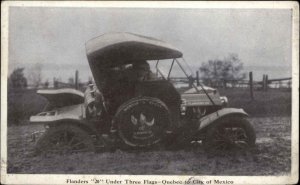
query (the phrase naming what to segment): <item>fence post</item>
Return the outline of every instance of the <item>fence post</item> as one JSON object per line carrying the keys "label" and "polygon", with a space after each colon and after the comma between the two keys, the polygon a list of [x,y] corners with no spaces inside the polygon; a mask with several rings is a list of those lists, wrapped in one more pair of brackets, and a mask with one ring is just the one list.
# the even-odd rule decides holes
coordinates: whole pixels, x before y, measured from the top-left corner
{"label": "fence post", "polygon": [[266,81],[265,84],[265,91],[269,90],[268,89],[268,75],[266,75],[265,80]]}
{"label": "fence post", "polygon": [[196,78],[197,86],[201,85],[200,84],[199,77],[199,71],[196,71]]}
{"label": "fence post", "polygon": [[53,81],[53,85],[54,89],[57,89],[58,87],[58,82],[56,78],[54,76]]}
{"label": "fence post", "polygon": [[268,87],[268,75],[264,74],[263,77],[263,91],[267,91]]}
{"label": "fence post", "polygon": [[249,79],[250,93],[251,100],[254,100],[253,91],[253,76],[252,72],[249,72]]}
{"label": "fence post", "polygon": [[193,82],[194,81],[193,77],[189,76],[191,77],[188,78],[189,88],[192,88]]}
{"label": "fence post", "polygon": [[79,73],[78,75],[78,70],[76,70],[75,75],[75,89],[78,89],[79,85],[78,87],[78,77]]}
{"label": "fence post", "polygon": [[263,74],[262,85],[262,90],[265,91],[265,74]]}

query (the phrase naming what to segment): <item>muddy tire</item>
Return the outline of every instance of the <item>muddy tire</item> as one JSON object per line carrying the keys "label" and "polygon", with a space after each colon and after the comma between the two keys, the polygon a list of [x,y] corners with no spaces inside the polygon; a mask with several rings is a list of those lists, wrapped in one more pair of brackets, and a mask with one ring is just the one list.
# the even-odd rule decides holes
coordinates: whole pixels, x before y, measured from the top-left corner
{"label": "muddy tire", "polygon": [[226,151],[236,149],[240,150],[247,149],[251,148],[255,146],[256,135],[254,129],[247,119],[240,117],[232,117],[226,118],[220,120],[208,129],[205,138],[203,141],[204,148],[211,151]]}
{"label": "muddy tire", "polygon": [[121,141],[121,145],[125,145],[124,149],[141,148],[147,148],[160,145],[163,143],[169,132],[169,127],[171,123],[170,113],[167,107],[163,102],[156,98],[146,97],[139,97],[130,100],[119,107],[113,121],[114,127],[117,129],[118,135]]}
{"label": "muddy tire", "polygon": [[95,151],[95,148],[93,139],[89,133],[82,129],[76,126],[70,125],[62,125],[58,126],[50,127],[38,141],[37,140],[36,146],[36,150],[37,154],[44,153],[66,154],[73,153],[92,151]]}

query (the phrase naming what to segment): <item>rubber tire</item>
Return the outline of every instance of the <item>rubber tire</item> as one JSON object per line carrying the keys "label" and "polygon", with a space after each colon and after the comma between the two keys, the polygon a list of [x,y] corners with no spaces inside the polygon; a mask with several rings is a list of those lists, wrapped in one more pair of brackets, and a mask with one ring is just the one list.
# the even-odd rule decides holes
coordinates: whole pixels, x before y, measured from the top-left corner
{"label": "rubber tire", "polygon": [[[85,146],[86,144],[86,151],[90,151],[93,152],[95,151],[95,147],[93,139],[90,134],[86,131],[82,129],[77,126],[69,124],[64,124],[57,126],[53,126],[47,129],[45,133],[42,136],[37,142],[35,148],[35,150],[37,154],[46,153],[56,153],[51,150],[49,143],[52,138],[57,137],[57,136],[65,131],[66,131],[75,135],[76,135],[77,138],[85,140],[84,141]],[[72,153],[72,151],[68,151],[65,153]]]}
{"label": "rubber tire", "polygon": [[205,135],[205,139],[203,139],[203,144],[205,149],[210,150],[212,150],[214,145],[214,143],[212,142],[215,137],[215,133],[216,129],[225,125],[233,126],[243,128],[248,138],[248,148],[251,148],[255,146],[256,136],[255,131],[253,127],[247,119],[243,117],[224,117],[226,118],[222,118],[215,123],[215,124],[208,128],[208,129]]}
{"label": "rubber tire", "polygon": [[143,97],[139,97],[131,99],[120,106],[117,111],[114,117],[113,122],[113,123],[117,129],[118,135],[120,139],[121,143],[120,144],[120,148],[125,150],[132,149],[145,149],[161,147],[163,144],[167,136],[164,132],[165,130],[162,131],[162,134],[159,140],[159,142],[151,144],[144,144],[146,145],[140,144],[141,145],[137,144],[131,142],[127,140],[121,130],[124,123],[124,114],[126,114],[126,108],[130,107],[131,110],[135,108],[141,104],[147,104],[151,107],[151,104],[157,105],[157,107],[153,106],[153,109],[159,107],[158,111],[160,115],[163,120],[165,120],[163,127],[165,129],[167,129],[171,124],[171,119],[170,112],[168,108],[165,103],[164,103],[160,100],[156,98],[151,97],[147,97],[141,96]]}

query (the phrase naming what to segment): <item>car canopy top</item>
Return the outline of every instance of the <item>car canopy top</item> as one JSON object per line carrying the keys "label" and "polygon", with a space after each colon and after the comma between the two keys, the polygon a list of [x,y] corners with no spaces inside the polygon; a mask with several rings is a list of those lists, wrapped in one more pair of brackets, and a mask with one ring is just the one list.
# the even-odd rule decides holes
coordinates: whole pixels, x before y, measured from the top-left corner
{"label": "car canopy top", "polygon": [[132,61],[149,60],[169,59],[182,57],[182,54],[179,50],[167,43],[150,37],[147,37],[130,33],[107,33],[95,38],[89,40],[86,44],[86,51],[88,60],[91,68],[98,68],[98,70],[109,68],[131,63]]}

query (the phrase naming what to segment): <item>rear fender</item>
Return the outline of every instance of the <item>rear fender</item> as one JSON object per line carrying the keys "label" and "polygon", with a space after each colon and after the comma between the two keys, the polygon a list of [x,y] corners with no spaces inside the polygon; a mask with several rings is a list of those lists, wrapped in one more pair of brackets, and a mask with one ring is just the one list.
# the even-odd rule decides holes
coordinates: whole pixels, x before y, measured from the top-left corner
{"label": "rear fender", "polygon": [[47,99],[51,107],[59,108],[67,106],[75,105],[80,104],[84,102],[84,95],[81,91],[69,88],[66,88],[62,89],[41,89],[37,91],[37,93]]}
{"label": "rear fender", "polygon": [[69,120],[80,121],[84,119],[85,117],[85,108],[83,104],[78,104],[80,105],[75,105],[54,109],[50,111],[42,112],[36,115],[31,116],[30,118],[30,122],[33,123],[47,123],[58,122],[62,120]]}
{"label": "rear fender", "polygon": [[231,108],[224,108],[222,109],[217,111],[206,116],[201,118],[198,122],[199,124],[198,131],[202,131],[206,129],[208,127],[212,125],[213,125],[218,122],[218,120],[226,118],[224,117],[235,116],[248,117],[248,115],[243,109]]}
{"label": "rear fender", "polygon": [[85,108],[83,104],[78,104],[80,105],[76,105],[64,107],[45,112],[40,113],[36,115],[30,117],[30,123],[33,124],[42,124],[46,125],[50,127],[54,126],[58,126],[62,124],[70,124],[75,125],[89,132],[90,133],[96,134],[97,132],[92,123],[92,122],[89,121],[85,119]]}

